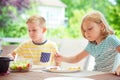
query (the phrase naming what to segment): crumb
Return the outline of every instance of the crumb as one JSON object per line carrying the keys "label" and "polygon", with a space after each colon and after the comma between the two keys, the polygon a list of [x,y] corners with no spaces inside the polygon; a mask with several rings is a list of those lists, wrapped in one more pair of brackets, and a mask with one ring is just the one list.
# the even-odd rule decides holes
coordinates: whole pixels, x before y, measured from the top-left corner
{"label": "crumb", "polygon": [[51,70],[57,70],[57,67],[53,67],[51,68],[49,69]]}
{"label": "crumb", "polygon": [[80,70],[80,67],[69,67],[68,70]]}

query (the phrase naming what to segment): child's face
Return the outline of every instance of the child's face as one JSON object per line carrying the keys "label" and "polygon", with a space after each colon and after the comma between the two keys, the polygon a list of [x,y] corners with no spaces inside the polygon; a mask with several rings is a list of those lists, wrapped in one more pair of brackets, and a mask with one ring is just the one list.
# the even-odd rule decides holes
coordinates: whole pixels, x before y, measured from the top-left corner
{"label": "child's face", "polygon": [[99,42],[101,39],[101,29],[102,29],[100,25],[101,24],[98,24],[92,21],[86,20],[83,22],[83,28],[84,34],[87,40],[88,39],[90,41],[94,41]]}
{"label": "child's face", "polygon": [[40,25],[39,25],[35,23],[31,23],[33,24],[29,23],[27,24],[28,28],[29,35],[32,40],[32,41],[36,42],[37,41],[42,41],[44,36],[44,31],[45,33],[46,28],[41,28]]}

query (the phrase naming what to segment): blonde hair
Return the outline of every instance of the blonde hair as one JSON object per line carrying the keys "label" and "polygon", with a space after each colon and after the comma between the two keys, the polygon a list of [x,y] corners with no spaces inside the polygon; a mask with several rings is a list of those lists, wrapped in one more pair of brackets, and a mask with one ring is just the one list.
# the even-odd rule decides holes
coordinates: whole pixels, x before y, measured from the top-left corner
{"label": "blonde hair", "polygon": [[45,25],[46,21],[43,17],[36,15],[34,15],[30,17],[26,22],[26,24],[31,23],[31,24],[34,23],[39,24],[41,28],[42,27],[47,27]]}
{"label": "blonde hair", "polygon": [[104,28],[101,32],[103,39],[105,38],[110,34],[114,34],[114,32],[110,27],[104,16],[101,12],[97,11],[92,11],[94,12],[91,12],[85,15],[82,20],[81,25],[81,31],[83,36],[85,37],[85,34],[83,28],[83,23],[85,20],[89,20],[94,22],[98,24],[102,23],[104,26]]}

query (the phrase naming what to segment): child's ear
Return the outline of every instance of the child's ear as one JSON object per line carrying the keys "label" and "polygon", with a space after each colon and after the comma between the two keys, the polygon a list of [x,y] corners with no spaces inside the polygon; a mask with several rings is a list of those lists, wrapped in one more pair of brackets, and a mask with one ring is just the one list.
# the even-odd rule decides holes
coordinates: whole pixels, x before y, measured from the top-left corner
{"label": "child's ear", "polygon": [[102,31],[105,27],[105,26],[102,21],[100,24],[101,28]]}
{"label": "child's ear", "polygon": [[43,29],[43,33],[45,33],[47,29],[45,26]]}

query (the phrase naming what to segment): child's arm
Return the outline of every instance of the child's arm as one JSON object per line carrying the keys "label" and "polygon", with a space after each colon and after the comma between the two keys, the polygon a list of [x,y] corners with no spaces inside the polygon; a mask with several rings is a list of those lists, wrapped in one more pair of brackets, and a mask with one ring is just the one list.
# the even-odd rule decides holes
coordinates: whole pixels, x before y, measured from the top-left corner
{"label": "child's arm", "polygon": [[55,56],[57,61],[59,62],[63,62],[61,61],[71,63],[76,63],[80,61],[84,58],[88,56],[89,54],[87,53],[89,52],[83,51],[78,54],[74,56],[68,57],[63,56],[59,54],[58,54]]}
{"label": "child's arm", "polygon": [[8,57],[12,58],[10,59],[15,59],[16,54],[17,53],[13,52],[9,54],[8,53]]}

